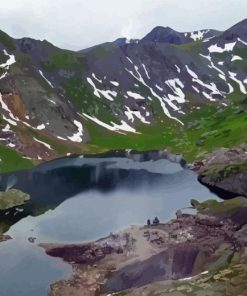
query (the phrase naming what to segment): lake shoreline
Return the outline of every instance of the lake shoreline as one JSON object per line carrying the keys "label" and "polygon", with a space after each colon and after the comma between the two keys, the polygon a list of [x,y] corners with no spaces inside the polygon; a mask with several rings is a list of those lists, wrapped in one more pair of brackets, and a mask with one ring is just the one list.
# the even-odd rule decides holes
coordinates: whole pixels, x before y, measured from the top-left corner
{"label": "lake shoreline", "polygon": [[[245,235],[241,234],[243,228],[247,230],[247,217],[243,218],[243,209],[247,215],[247,201],[243,198],[230,203],[228,201],[219,203],[219,209],[215,212],[216,206],[206,202],[198,205],[198,213],[194,215],[177,212],[177,216],[167,223],[149,226],[132,226],[116,234],[112,234],[105,238],[87,244],[41,244],[48,255],[61,258],[72,266],[73,272],[71,279],[51,284],[51,296],[57,296],[70,294],[73,295],[83,295],[87,296],[104,295],[115,292],[125,291],[127,296],[130,291],[161,281],[172,281],[177,284],[181,279],[208,273],[208,263],[212,264],[226,254],[230,256],[243,250],[243,245],[247,243]],[[148,277],[141,276],[160,261],[164,265],[164,269],[151,271]],[[128,278],[127,282],[123,280],[124,276]],[[143,278],[140,283],[139,277]]]}

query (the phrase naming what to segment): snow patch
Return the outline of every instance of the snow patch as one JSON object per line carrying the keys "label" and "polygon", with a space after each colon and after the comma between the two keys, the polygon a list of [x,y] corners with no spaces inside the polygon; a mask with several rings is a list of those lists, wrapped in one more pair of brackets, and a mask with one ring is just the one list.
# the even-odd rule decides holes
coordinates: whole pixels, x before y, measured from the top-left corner
{"label": "snow patch", "polygon": [[140,99],[145,100],[145,98],[139,94],[135,93],[131,91],[127,91],[128,96],[133,97],[135,99]]}
{"label": "snow patch", "polygon": [[50,150],[53,150],[50,145],[42,141],[37,139],[38,138],[33,137],[34,140],[39,143],[43,145]]}
{"label": "snow patch", "polygon": [[115,97],[117,96],[117,92],[116,91],[106,90],[101,90],[96,87],[94,83],[90,77],[87,77],[87,80],[89,84],[93,87],[94,91],[94,95],[100,98],[101,98],[101,94],[102,95],[107,99],[111,101],[115,100],[112,97],[112,96]]}
{"label": "snow patch", "polygon": [[46,78],[41,70],[39,70],[40,75],[41,75],[46,82],[53,88],[54,88],[54,87],[50,81]]}
{"label": "snow patch", "polygon": [[140,111],[135,111],[129,110],[131,109],[127,106],[125,106],[127,110],[127,111],[124,112],[128,118],[128,120],[130,120],[133,124],[134,120],[134,116],[136,117],[142,122],[146,124],[150,124],[150,122],[146,121],[146,119],[141,115]]}
{"label": "snow patch", "polygon": [[116,81],[111,81],[109,82],[115,86],[119,86],[119,83]]}
{"label": "snow patch", "polygon": [[[165,102],[169,101],[168,99],[164,97],[160,97],[153,89],[152,87],[151,87],[147,84],[142,76],[139,71],[138,66],[134,66],[136,73],[135,75],[133,71],[126,68],[125,68],[128,73],[129,73],[136,79],[145,86],[148,87],[152,95],[158,99],[163,110],[163,111],[168,117],[177,121],[181,124],[184,125],[182,121],[181,121],[177,118],[171,115],[169,111],[166,106]],[[148,99],[151,99],[149,96]]]}
{"label": "snow patch", "polygon": [[229,71],[229,73],[230,79],[231,79],[237,83],[239,84],[240,90],[243,94],[247,94],[247,92],[243,83],[241,82],[243,81],[241,81],[236,78],[237,74]]}
{"label": "snow patch", "polygon": [[192,88],[198,93],[200,93],[200,90],[196,87],[192,85]]}
{"label": "snow patch", "polygon": [[94,116],[87,115],[86,113],[83,113],[84,116],[89,119],[93,121],[99,125],[111,131],[117,131],[115,132],[125,131],[134,133],[138,133],[135,129],[128,125],[125,121],[121,120],[121,124],[119,125],[111,121],[112,126],[106,123],[105,123],[98,119]]}
{"label": "snow patch", "polygon": [[82,122],[80,122],[76,120],[73,121],[73,122],[76,127],[78,128],[78,132],[74,134],[73,135],[73,136],[67,138],[70,140],[74,142],[78,142],[78,143],[82,142],[83,131],[83,127],[81,123]]}
{"label": "snow patch", "polygon": [[178,79],[180,78],[174,78],[176,79],[172,79],[168,80],[165,82],[170,88],[174,93],[175,95],[168,94],[169,99],[171,100],[175,100],[179,103],[184,103],[185,101],[185,95],[182,90],[181,88],[184,88],[184,84]]}
{"label": "snow patch", "polygon": [[176,69],[179,74],[181,71],[181,69],[175,64]]}
{"label": "snow patch", "polygon": [[244,60],[239,56],[236,55],[232,56],[231,62],[238,60]]}
{"label": "snow patch", "polygon": [[158,90],[163,91],[163,88],[156,84],[155,86]]}
{"label": "snow patch", "polygon": [[208,49],[210,53],[222,53],[228,51],[228,52],[233,50],[236,44],[236,42],[231,42],[233,43],[226,43],[224,46],[224,48],[220,47],[216,44],[210,46]]}
{"label": "snow patch", "polygon": [[8,56],[8,61],[7,59],[6,63],[0,64],[0,68],[10,69],[9,68],[10,66],[16,62],[15,57],[14,55],[7,54],[9,53],[4,49],[3,52],[5,56]]}
{"label": "snow patch", "polygon": [[209,30],[205,30],[207,31],[202,31],[192,32],[190,36],[190,38],[194,40],[194,41],[201,40],[202,40],[204,36]]}
{"label": "snow patch", "polygon": [[102,80],[97,78],[95,74],[96,73],[92,73],[92,77],[100,83],[102,83]]}
{"label": "snow patch", "polygon": [[145,65],[143,63],[142,65],[143,67],[146,75],[149,80],[150,78],[150,77],[147,70]]}
{"label": "snow patch", "polygon": [[37,126],[36,129],[41,130],[45,129],[45,125],[43,124],[41,124]]}

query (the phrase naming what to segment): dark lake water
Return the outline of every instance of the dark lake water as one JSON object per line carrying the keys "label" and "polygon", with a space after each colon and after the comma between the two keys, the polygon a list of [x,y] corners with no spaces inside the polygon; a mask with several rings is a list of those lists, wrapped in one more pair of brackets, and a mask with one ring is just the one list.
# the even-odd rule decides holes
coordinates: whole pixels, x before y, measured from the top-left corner
{"label": "dark lake water", "polygon": [[42,165],[34,169],[3,176],[0,181],[1,191],[11,187],[23,190],[31,195],[31,200],[26,205],[19,207],[19,211],[13,209],[7,213],[0,213],[0,218],[5,220],[12,225],[7,233],[15,239],[0,244],[0,276],[1,296],[46,296],[50,283],[59,279],[68,277],[71,271],[70,266],[57,259],[46,256],[43,250],[35,244],[28,243],[28,237],[37,237],[36,243],[43,242],[61,242],[70,243],[83,242],[99,238],[124,228],[132,224],[145,224],[148,218],[159,217],[161,221],[166,221],[173,217],[177,209],[188,207],[192,198],[203,200],[218,197],[197,181],[197,174],[165,159],[159,159],[142,161],[137,157],[128,158],[122,157],[88,158],[77,157],[58,160]]}

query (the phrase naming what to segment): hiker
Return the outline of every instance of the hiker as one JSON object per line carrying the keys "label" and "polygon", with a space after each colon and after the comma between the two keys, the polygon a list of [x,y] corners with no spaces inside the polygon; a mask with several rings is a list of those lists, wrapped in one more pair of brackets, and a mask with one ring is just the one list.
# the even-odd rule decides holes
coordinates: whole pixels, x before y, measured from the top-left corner
{"label": "hiker", "polygon": [[156,216],[153,221],[153,223],[154,225],[158,225],[160,222],[157,216]]}
{"label": "hiker", "polygon": [[151,222],[149,218],[147,221],[147,225],[150,226],[151,224]]}

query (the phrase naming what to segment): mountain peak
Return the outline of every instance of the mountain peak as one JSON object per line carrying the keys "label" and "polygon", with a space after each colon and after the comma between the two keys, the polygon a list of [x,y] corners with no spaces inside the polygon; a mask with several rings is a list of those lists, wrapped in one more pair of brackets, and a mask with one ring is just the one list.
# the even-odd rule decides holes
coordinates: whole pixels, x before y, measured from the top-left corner
{"label": "mountain peak", "polygon": [[172,44],[179,44],[183,43],[184,36],[183,35],[183,34],[174,30],[168,26],[164,27],[160,26],[157,26],[141,40],[142,43],[151,42],[169,43]]}

